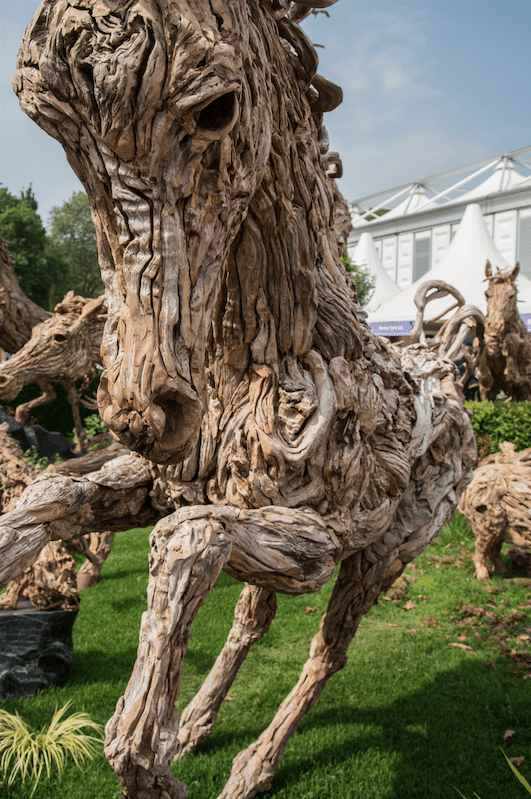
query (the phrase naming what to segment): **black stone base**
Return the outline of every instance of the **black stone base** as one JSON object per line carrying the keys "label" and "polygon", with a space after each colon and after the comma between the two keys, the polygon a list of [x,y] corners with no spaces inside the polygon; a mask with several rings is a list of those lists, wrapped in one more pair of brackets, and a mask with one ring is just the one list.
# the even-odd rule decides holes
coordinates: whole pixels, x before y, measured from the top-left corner
{"label": "black stone base", "polygon": [[34,695],[37,691],[53,684],[64,685],[68,678],[73,650],[72,631],[77,612],[58,610],[45,611],[34,608],[28,600],[19,600],[17,608],[13,610],[0,609],[0,697],[5,700]]}

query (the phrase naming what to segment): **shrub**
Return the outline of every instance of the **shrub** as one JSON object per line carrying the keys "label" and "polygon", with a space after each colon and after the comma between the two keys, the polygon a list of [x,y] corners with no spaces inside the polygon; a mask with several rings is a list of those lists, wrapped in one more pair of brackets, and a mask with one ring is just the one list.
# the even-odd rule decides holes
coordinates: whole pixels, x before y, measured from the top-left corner
{"label": "shrub", "polygon": [[478,453],[480,458],[493,453],[499,451],[499,444],[504,441],[512,442],[515,446],[516,452],[531,447],[531,402],[484,401],[479,402],[472,401],[465,404],[473,411],[472,426],[476,434],[478,445]]}

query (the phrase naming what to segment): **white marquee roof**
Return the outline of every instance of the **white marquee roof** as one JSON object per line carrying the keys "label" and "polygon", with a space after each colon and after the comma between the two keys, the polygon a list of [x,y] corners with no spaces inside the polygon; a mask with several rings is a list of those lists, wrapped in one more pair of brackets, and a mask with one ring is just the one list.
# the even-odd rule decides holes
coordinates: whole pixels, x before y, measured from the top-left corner
{"label": "white marquee roof", "polygon": [[432,202],[428,202],[429,198],[423,185],[414,185],[408,192],[405,199],[392,209],[385,214],[385,219],[396,218],[408,214],[412,214],[420,208],[428,209],[433,208],[435,204]]}
{"label": "white marquee roof", "polygon": [[[431,210],[435,207],[440,208],[453,203],[471,201],[487,196],[513,190],[531,188],[531,146],[449,171],[421,179],[354,200],[351,204],[354,229],[377,225],[384,220]],[[388,209],[386,213],[367,220],[366,216],[374,217],[376,212],[383,209]]]}
{"label": "white marquee roof", "polygon": [[366,309],[370,313],[377,310],[381,304],[400,293],[400,289],[388,275],[375,248],[373,239],[370,233],[365,230],[362,234],[352,256],[352,262],[357,265],[365,267],[375,279],[375,289],[370,301]]}
{"label": "white marquee roof", "polygon": [[[485,265],[488,258],[494,270],[498,268],[507,269],[511,267],[497,249],[486,227],[478,204],[469,204],[466,209],[453,241],[439,264],[394,298],[388,300],[368,316],[369,323],[383,322],[414,321],[417,309],[414,303],[414,296],[419,286],[424,282],[431,279],[443,280],[458,289],[468,304],[477,305],[485,314],[486,310],[486,298]],[[518,309],[520,314],[531,314],[531,281],[522,275],[517,277],[518,299]],[[453,301],[451,296],[428,303],[426,318],[432,318],[443,312]]]}
{"label": "white marquee roof", "polygon": [[484,181],[479,185],[467,192],[462,196],[457,199],[461,202],[465,201],[470,202],[485,196],[512,189],[524,183],[531,185],[529,180],[523,175],[515,169],[514,163],[509,158],[503,158],[496,166],[493,173]]}

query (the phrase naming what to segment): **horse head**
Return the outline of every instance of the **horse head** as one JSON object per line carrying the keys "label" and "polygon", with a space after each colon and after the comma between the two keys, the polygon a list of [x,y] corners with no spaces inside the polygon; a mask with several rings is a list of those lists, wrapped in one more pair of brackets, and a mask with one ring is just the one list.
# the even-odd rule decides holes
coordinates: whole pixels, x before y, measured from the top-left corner
{"label": "horse head", "polygon": [[[304,181],[287,181],[295,160],[320,158],[325,150],[308,132],[324,111],[341,101],[332,85],[315,75],[318,57],[297,24],[314,7],[329,7],[333,0],[296,3],[262,0],[236,0],[230,3],[194,0],[45,0],[27,30],[19,55],[14,85],[24,111],[63,145],[69,161],[88,193],[98,238],[100,264],[107,294],[108,316],[102,347],[103,372],[99,392],[100,414],[117,439],[151,459],[165,464],[186,458],[196,444],[204,410],[206,359],[220,357],[215,344],[233,324],[228,317],[227,264],[236,247],[247,250],[247,283],[253,282],[252,269],[259,271],[259,257],[240,229],[253,201],[255,219],[266,218],[274,201],[310,214],[313,199]],[[308,267],[303,264],[299,302],[304,318],[298,327],[309,331],[314,325],[315,286]],[[245,349],[260,335],[261,297],[254,297],[253,322],[243,320]],[[306,331],[297,351],[309,350],[311,336]],[[275,225],[292,226],[293,210]],[[283,140],[287,129],[292,140]]]}
{"label": "horse head", "polygon": [[487,325],[489,322],[489,315],[491,320],[496,319],[497,323],[502,319],[513,321],[518,315],[516,303],[517,290],[516,285],[516,281],[519,271],[519,265],[518,261],[513,269],[505,270],[498,269],[493,273],[491,263],[487,260],[485,268],[485,272],[488,284],[485,294],[487,301]]}

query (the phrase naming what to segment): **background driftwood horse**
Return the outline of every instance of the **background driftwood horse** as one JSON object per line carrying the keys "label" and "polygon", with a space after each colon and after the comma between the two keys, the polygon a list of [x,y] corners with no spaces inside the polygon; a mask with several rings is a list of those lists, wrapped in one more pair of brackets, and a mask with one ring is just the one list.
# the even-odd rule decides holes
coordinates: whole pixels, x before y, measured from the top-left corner
{"label": "background driftwood horse", "polygon": [[517,310],[517,291],[515,283],[519,270],[519,263],[511,270],[497,270],[493,275],[491,264],[487,261],[485,271],[489,286],[486,291],[487,307],[484,350],[476,356],[481,398],[494,400],[502,390],[511,399],[518,401],[531,399],[531,337]]}
{"label": "background driftwood horse", "polygon": [[[168,495],[179,509],[159,520],[152,533],[148,600],[134,672],[107,728],[105,754],[120,779],[124,797],[178,799],[188,792],[169,770],[172,761],[210,731],[223,699],[250,644],[265,632],[274,614],[274,591],[297,594],[319,590],[341,562],[338,579],[300,680],[259,739],[237,757],[222,798],[244,799],[268,788],[287,741],[332,674],[345,665],[347,648],[363,614],[448,520],[471,473],[475,443],[453,367],[417,345],[400,354],[370,332],[340,264],[328,167],[338,157],[328,154],[321,114],[341,101],[341,91],[317,75],[317,54],[297,24],[312,8],[331,5],[333,0],[294,3],[270,0],[45,0],[25,34],[14,81],[23,109],[64,146],[69,161],[86,188],[93,209],[108,307],[102,350],[104,368],[99,395],[100,413],[117,438],[150,461],[129,454],[85,478],[44,475],[25,491],[15,509],[1,519],[2,579],[27,565],[47,540],[84,531],[145,523],[168,512]],[[180,719],[175,706],[193,618],[222,569],[248,583],[237,605],[233,630],[206,683]]]}
{"label": "background driftwood horse", "polygon": [[36,398],[17,406],[14,418],[21,424],[27,423],[31,410],[41,405],[51,403],[57,397],[51,382],[60,382],[66,390],[79,442],[86,438],[79,409],[80,395],[74,382],[82,377],[87,385],[96,378],[95,367],[100,361],[100,350],[106,313],[104,296],[94,299],[77,296],[71,290],[54,309],[54,314],[34,326],[30,338],[15,355],[0,366],[0,400],[9,401],[14,400],[24,386],[36,382],[43,393]]}

